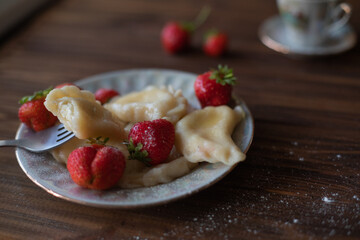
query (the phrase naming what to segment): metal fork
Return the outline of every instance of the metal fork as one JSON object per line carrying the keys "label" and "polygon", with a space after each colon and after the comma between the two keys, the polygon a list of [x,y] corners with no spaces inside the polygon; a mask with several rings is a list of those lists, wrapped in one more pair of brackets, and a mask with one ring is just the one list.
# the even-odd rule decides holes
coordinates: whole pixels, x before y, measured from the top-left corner
{"label": "metal fork", "polygon": [[25,138],[10,140],[0,140],[0,147],[14,146],[26,149],[33,152],[41,152],[49,150],[58,146],[64,143],[74,137],[74,133],[66,130],[63,124],[60,124],[42,131],[36,132],[30,129],[26,129],[23,135]]}

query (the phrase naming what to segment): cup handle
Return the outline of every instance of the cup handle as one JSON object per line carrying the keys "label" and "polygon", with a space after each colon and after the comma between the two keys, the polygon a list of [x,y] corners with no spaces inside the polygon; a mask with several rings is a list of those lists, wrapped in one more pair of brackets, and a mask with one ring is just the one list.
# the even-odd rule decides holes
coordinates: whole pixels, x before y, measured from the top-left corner
{"label": "cup handle", "polygon": [[333,12],[333,16],[336,17],[343,13],[343,16],[335,22],[330,25],[327,30],[327,32],[331,34],[332,33],[338,30],[345,25],[348,21],[352,13],[352,9],[350,5],[347,3],[341,3],[335,8]]}

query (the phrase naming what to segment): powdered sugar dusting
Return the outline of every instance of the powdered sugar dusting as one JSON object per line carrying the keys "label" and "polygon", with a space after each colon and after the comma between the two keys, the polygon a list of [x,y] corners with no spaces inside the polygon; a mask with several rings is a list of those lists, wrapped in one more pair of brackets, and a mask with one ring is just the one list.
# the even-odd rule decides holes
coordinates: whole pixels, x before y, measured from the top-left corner
{"label": "powdered sugar dusting", "polygon": [[332,199],[327,197],[323,197],[322,200],[323,201],[326,203],[331,203],[336,201]]}

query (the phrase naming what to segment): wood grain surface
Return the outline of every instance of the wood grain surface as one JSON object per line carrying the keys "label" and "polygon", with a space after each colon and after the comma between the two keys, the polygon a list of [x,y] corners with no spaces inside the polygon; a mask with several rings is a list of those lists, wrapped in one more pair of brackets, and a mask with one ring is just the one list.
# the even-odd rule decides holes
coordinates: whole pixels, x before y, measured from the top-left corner
{"label": "wood grain surface", "polygon": [[[0,148],[0,239],[237,239],[360,239],[360,45],[346,53],[336,56],[308,59],[294,59],[279,54],[263,46],[257,36],[258,27],[267,18],[277,14],[275,1],[261,0],[246,1],[136,0],[66,0],[55,2],[32,17],[0,41],[0,139],[12,139],[19,125],[17,116],[18,100],[24,95],[64,82],[72,82],[91,75],[114,70],[137,68],[166,68],[201,73],[221,63],[233,67],[239,81],[234,91],[246,101],[255,119],[255,136],[246,161],[240,164],[225,178],[213,186],[188,198],[162,206],[135,210],[101,209],[71,203],[48,194],[27,178],[18,165],[13,148]],[[171,56],[163,52],[159,39],[161,29],[167,20],[191,20],[206,3],[212,7],[213,11],[208,20],[193,37],[192,50],[177,56]],[[208,29],[214,27],[221,29],[229,34],[231,42],[229,55],[219,59],[206,57],[201,51],[202,34]],[[360,3],[356,0],[349,0],[354,10],[350,23],[359,34],[360,28]]]}

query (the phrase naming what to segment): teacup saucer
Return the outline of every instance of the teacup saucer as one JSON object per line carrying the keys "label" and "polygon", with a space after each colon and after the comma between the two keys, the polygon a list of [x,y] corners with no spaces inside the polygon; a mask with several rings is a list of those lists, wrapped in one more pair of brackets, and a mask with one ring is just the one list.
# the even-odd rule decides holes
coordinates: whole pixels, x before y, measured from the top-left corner
{"label": "teacup saucer", "polygon": [[260,39],[264,45],[276,51],[281,53],[290,55],[311,56],[321,56],[337,54],[344,52],[352,48],[356,43],[356,35],[351,26],[347,24],[332,35],[323,45],[310,47],[304,46],[294,45],[287,41],[287,37],[285,35],[284,26],[280,16],[275,16],[268,19],[260,26],[258,34]]}

